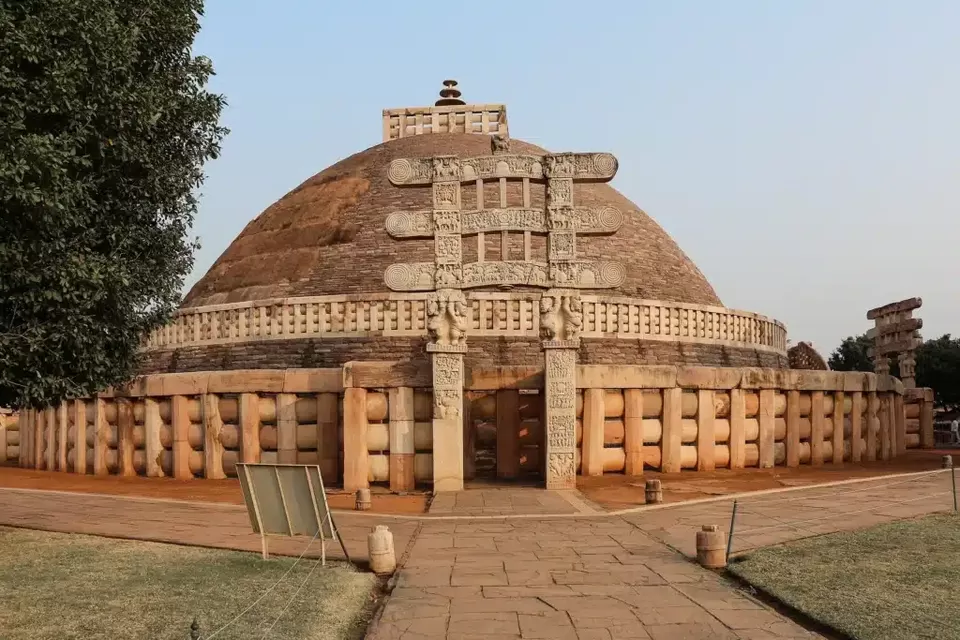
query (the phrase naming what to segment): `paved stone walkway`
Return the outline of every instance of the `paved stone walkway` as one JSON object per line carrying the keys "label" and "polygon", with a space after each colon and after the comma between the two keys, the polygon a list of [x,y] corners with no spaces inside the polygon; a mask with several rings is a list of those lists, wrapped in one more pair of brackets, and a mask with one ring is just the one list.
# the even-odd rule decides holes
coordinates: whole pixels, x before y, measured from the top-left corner
{"label": "paved stone walkway", "polygon": [[372,640],[488,640],[534,638],[562,640],[781,638],[811,638],[818,637],[732,588],[715,573],[704,570],[619,517],[609,518],[425,522],[415,542],[397,584],[371,636]]}
{"label": "paved stone walkway", "polygon": [[476,516],[532,514],[546,515],[588,513],[601,513],[602,509],[592,504],[578,491],[550,491],[528,488],[511,488],[472,489],[453,493],[445,493],[434,496],[429,509],[430,515],[463,515]]}
{"label": "paved stone walkway", "polygon": [[[693,564],[695,532],[702,524],[728,525],[732,499],[603,515],[575,491],[563,494],[532,489],[483,490],[442,497],[433,517],[407,518],[336,513],[337,522],[353,560],[366,560],[366,535],[379,522],[390,526],[399,555],[408,552],[394,589],[369,637],[379,640],[539,638],[616,640],[620,638],[807,638],[818,637],[744,594],[716,574]],[[253,535],[243,506],[0,488],[0,524],[70,532],[259,551],[260,537]],[[739,499],[734,551],[953,508],[949,472],[748,496]],[[277,553],[300,554],[305,540],[273,538],[270,548]]]}

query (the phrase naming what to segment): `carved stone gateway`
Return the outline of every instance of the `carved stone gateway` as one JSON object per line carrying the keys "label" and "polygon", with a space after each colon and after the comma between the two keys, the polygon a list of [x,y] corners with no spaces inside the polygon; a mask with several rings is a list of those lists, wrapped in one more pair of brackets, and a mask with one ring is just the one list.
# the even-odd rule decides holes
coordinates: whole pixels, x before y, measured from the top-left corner
{"label": "carved stone gateway", "polygon": [[868,331],[867,337],[873,340],[874,345],[868,354],[873,358],[875,372],[879,374],[888,374],[890,369],[889,356],[894,353],[898,354],[900,377],[906,389],[915,388],[915,350],[921,343],[919,331],[922,327],[922,319],[912,317],[912,312],[922,306],[922,299],[912,298],[872,309],[867,314],[867,318],[875,321],[875,327]]}
{"label": "carved stone gateway", "polygon": [[541,334],[543,339],[544,355],[546,447],[546,485],[548,489],[572,489],[576,487],[576,355],[579,345],[582,322],[582,309],[578,294],[574,292],[553,290],[546,293],[541,301]]}
{"label": "carved stone gateway", "polygon": [[[577,289],[617,288],[627,275],[621,262],[584,260],[577,257],[577,234],[612,234],[623,225],[623,213],[612,207],[576,207],[574,201],[575,181],[607,182],[617,173],[617,158],[607,153],[513,154],[506,135],[491,138],[491,156],[461,159],[455,156],[394,160],[388,168],[388,179],[396,186],[432,185],[433,202],[431,210],[394,212],[385,219],[386,230],[394,238],[434,238],[434,261],[391,264],[384,273],[385,284],[394,291],[434,291],[425,306],[433,375],[433,455],[434,491],[454,491],[463,489],[463,383],[468,321],[467,302],[461,290],[476,287],[534,286],[549,289],[540,300],[540,327],[545,353],[545,450],[546,486],[552,489],[576,488],[576,356],[583,324],[582,304]],[[547,262],[531,260],[531,234],[547,236]],[[477,209],[461,211],[461,184],[475,182]],[[546,200],[544,210],[531,207],[530,181],[545,182]],[[507,180],[522,180],[523,201],[518,208],[507,204]],[[485,261],[485,237],[489,233],[501,235],[499,260]],[[484,180],[499,182],[499,203],[489,209],[484,206]],[[463,264],[463,236],[477,236],[477,262]],[[523,256],[509,256],[509,233],[523,233]]]}

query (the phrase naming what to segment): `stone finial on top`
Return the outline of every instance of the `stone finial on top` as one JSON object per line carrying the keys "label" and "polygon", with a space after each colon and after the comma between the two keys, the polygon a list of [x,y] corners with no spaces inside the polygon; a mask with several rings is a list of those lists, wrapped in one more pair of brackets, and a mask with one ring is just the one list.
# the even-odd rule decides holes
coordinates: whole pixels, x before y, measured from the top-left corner
{"label": "stone finial on top", "polygon": [[444,80],[443,83],[444,87],[440,92],[441,99],[435,102],[435,106],[466,105],[465,101],[460,98],[461,94],[460,90],[456,88],[459,83],[455,80]]}

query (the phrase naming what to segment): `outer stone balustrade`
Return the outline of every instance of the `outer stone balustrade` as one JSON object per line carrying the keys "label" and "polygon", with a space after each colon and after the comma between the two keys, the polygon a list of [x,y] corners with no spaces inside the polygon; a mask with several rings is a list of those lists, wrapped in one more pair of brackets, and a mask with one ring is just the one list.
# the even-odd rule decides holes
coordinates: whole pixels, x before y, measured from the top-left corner
{"label": "outer stone balustrade", "polygon": [[[182,309],[172,323],[151,335],[144,346],[147,350],[315,337],[332,339],[381,336],[412,337],[427,336],[425,301],[430,294],[383,294],[290,298]],[[582,295],[583,311],[582,338],[643,340],[723,345],[761,350],[786,355],[786,329],[780,322],[753,313],[718,307],[611,296]],[[481,337],[526,337],[537,341],[540,331],[540,293],[467,293],[469,335]]]}

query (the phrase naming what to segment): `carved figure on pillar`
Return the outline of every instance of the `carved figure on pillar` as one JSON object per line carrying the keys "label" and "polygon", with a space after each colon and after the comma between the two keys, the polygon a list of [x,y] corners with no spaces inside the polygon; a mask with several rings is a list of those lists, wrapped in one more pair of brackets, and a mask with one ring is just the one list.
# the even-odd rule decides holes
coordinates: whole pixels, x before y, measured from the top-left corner
{"label": "carved figure on pillar", "polygon": [[[540,302],[541,314],[540,330],[542,340],[549,342],[567,342],[574,343],[579,340],[582,327],[582,305],[579,294],[568,292],[549,292],[542,297]],[[577,348],[572,343],[570,347]]]}
{"label": "carved figure on pillar", "polygon": [[460,290],[441,290],[433,297],[427,300],[426,308],[427,314],[427,328],[433,345],[444,347],[459,347],[465,343],[467,323],[467,301]]}

